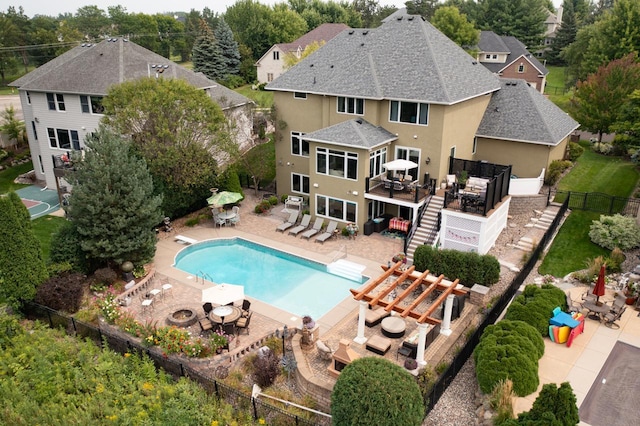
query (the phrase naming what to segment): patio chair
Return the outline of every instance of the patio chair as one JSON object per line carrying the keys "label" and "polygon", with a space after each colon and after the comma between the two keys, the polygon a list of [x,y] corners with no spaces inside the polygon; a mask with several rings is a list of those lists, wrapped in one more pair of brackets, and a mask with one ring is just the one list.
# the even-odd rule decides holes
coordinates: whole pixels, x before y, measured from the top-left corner
{"label": "patio chair", "polygon": [[205,317],[197,319],[201,328],[202,332],[206,332],[211,330],[213,329],[213,325],[212,321]]}
{"label": "patio chair", "polygon": [[246,316],[249,312],[251,304],[250,300],[244,299],[242,305],[243,316]]}
{"label": "patio chair", "polygon": [[249,333],[249,329],[250,321],[252,316],[252,312],[248,312],[248,316],[243,316],[237,320],[235,326],[236,326],[236,330],[238,334],[243,330],[247,330],[247,334]]}
{"label": "patio chair", "polygon": [[291,227],[296,223],[298,216],[298,211],[293,211],[290,215],[289,219],[285,222],[279,225],[276,229],[276,231],[278,231],[283,232]]}
{"label": "patio chair", "polygon": [[308,228],[310,223],[311,217],[309,214],[305,214],[302,219],[299,225],[296,226],[289,230],[289,235],[293,235],[295,236]]}
{"label": "patio chair", "polygon": [[213,216],[214,224],[217,226],[221,227],[226,225],[226,220],[222,218],[219,217],[218,212],[214,210],[213,212]]}
{"label": "patio chair", "polygon": [[334,221],[330,221],[328,226],[325,232],[321,234],[316,237],[315,241],[318,242],[324,243],[325,241],[333,236],[334,232],[337,228],[338,224]]}
{"label": "patio chair", "polygon": [[223,333],[229,336],[229,338],[236,335],[236,324],[234,323],[223,323],[222,326]]}
{"label": "patio chair", "polygon": [[313,236],[317,234],[321,230],[324,223],[324,219],[322,218],[317,218],[312,228],[302,233],[302,238],[310,239]]}
{"label": "patio chair", "polygon": [[456,175],[454,174],[448,174],[450,175],[446,175],[446,178],[447,188],[452,188],[453,186],[456,182]]}
{"label": "patio chair", "polygon": [[326,343],[321,340],[317,340],[316,342],[316,346],[318,350],[318,353],[321,359],[326,360],[331,360],[334,352]]}
{"label": "patio chair", "polygon": [[619,320],[626,310],[626,306],[621,307],[623,308],[616,310],[618,311],[612,310],[608,313],[604,315],[604,318],[605,326],[616,329],[620,329],[620,325],[615,322]]}
{"label": "patio chair", "polygon": [[203,309],[206,315],[210,315],[208,314],[213,310],[213,306],[212,303],[208,302],[207,302],[203,304]]}
{"label": "patio chair", "polygon": [[228,223],[234,226],[237,225],[240,221],[240,214],[238,213],[236,213],[236,215],[230,219],[229,219]]}

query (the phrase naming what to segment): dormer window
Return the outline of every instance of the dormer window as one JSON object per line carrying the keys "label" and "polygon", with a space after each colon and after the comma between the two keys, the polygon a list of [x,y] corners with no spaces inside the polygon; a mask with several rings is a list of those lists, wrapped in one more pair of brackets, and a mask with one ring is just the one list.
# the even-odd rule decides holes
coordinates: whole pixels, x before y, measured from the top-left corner
{"label": "dormer window", "polygon": [[274,51],[273,54],[273,59],[275,60],[279,60],[280,58],[279,51]]}

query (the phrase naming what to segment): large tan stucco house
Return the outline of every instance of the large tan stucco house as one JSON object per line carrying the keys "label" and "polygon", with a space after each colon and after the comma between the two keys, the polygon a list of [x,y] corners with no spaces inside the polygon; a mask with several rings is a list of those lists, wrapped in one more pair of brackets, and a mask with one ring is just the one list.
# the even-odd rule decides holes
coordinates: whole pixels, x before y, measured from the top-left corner
{"label": "large tan stucco house", "polygon": [[[308,199],[308,207],[312,215],[338,221],[341,226],[354,221],[360,228],[383,215],[399,217],[414,223],[431,197],[427,188],[444,181],[456,159],[511,165],[513,172],[521,177],[536,177],[555,157],[561,157],[570,135],[579,125],[523,80],[504,80],[499,78],[418,15],[395,14],[376,29],[347,29],[265,87],[273,91],[278,123],[276,139],[276,173],[278,193],[302,196]],[[396,159],[409,159],[417,166],[402,172],[401,181],[396,184],[388,181],[392,176],[383,164]],[[506,214],[502,223],[495,227],[499,231],[506,221]]]}
{"label": "large tan stucco house", "polygon": [[10,84],[18,88],[36,177],[51,189],[65,187],[69,184],[64,181],[61,157],[83,148],[85,137],[96,130],[103,115],[101,101],[112,85],[142,78],[168,78],[183,79],[195,87],[206,91],[221,107],[227,119],[233,121],[235,141],[242,147],[250,145],[253,125],[253,101],[209,79],[202,74],[191,71],[145,48],[123,38],[110,38],[99,43],[84,43],[55,58]]}

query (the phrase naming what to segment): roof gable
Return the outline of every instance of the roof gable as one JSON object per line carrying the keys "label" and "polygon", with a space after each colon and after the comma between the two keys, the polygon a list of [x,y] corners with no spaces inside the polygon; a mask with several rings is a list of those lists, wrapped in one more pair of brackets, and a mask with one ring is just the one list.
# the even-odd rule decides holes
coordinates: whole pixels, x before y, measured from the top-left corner
{"label": "roof gable", "polygon": [[547,75],[548,71],[544,65],[533,55],[526,49],[526,46],[515,37],[511,36],[499,36],[492,31],[481,31],[480,40],[478,44],[481,54],[488,53],[507,53],[507,57],[505,63],[483,62],[484,66],[494,73],[498,73],[508,67],[518,59],[523,56],[537,69],[540,74]]}
{"label": "roof gable", "polygon": [[551,145],[557,145],[572,132],[579,127],[579,123],[546,98],[523,80],[515,79],[501,79],[502,88],[493,94],[475,136]]}
{"label": "roof gable", "polygon": [[369,149],[385,144],[397,139],[397,136],[383,128],[372,124],[363,119],[359,118],[342,122],[304,135],[303,139],[315,142]]}
{"label": "roof gable", "polygon": [[496,90],[499,86],[497,79],[462,49],[419,16],[401,15],[375,29],[353,29],[344,31],[267,86],[270,90],[293,91],[358,97],[362,98],[408,100],[433,103],[452,104]]}

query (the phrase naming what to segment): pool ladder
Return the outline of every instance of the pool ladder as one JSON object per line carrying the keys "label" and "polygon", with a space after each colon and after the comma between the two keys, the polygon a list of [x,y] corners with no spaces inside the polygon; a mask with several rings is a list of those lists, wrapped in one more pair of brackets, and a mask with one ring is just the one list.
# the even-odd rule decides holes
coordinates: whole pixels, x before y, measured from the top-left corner
{"label": "pool ladder", "polygon": [[196,281],[197,283],[199,277],[202,281],[203,286],[205,282],[205,277],[208,281],[213,282],[214,282],[211,276],[208,274],[202,271],[199,271],[197,275],[196,273]]}

